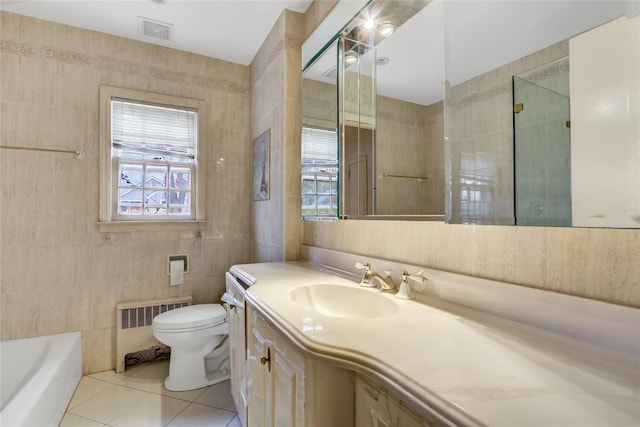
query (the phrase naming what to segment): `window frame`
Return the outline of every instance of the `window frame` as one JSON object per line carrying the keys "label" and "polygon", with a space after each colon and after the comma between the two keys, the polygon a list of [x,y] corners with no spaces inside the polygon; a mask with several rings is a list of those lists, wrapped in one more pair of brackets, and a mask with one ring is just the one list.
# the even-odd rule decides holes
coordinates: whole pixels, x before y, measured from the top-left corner
{"label": "window frame", "polygon": [[[100,142],[99,163],[100,203],[98,227],[100,232],[180,230],[202,231],[206,225],[205,205],[206,163],[204,159],[206,135],[205,119],[207,114],[205,101],[182,97],[108,86],[100,86]],[[118,187],[116,179],[118,172],[114,167],[118,162],[113,160],[112,156],[111,121],[111,99],[128,100],[136,102],[179,108],[185,108],[197,111],[198,117],[198,143],[194,166],[195,172],[192,177],[192,196],[195,200],[195,219],[173,218],[165,216],[159,218],[117,219],[117,195]]]}

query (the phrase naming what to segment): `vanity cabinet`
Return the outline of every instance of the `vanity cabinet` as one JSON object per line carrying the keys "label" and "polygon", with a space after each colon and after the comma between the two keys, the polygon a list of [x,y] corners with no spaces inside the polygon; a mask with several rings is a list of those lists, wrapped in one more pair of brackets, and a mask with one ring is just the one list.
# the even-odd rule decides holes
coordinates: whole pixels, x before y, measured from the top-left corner
{"label": "vanity cabinet", "polygon": [[418,414],[410,408],[402,401],[383,387],[362,376],[357,375],[355,379],[355,427],[435,427],[437,426]]}
{"label": "vanity cabinet", "polygon": [[248,320],[248,426],[305,426],[304,400],[305,392],[305,358],[289,344],[267,322],[264,318],[250,308],[247,312]]}
{"label": "vanity cabinet", "polygon": [[332,366],[304,355],[275,327],[250,304],[246,304],[247,322],[248,375],[247,382],[248,414],[247,427],[257,427],[272,426],[282,427],[353,426],[353,375],[350,371]]}

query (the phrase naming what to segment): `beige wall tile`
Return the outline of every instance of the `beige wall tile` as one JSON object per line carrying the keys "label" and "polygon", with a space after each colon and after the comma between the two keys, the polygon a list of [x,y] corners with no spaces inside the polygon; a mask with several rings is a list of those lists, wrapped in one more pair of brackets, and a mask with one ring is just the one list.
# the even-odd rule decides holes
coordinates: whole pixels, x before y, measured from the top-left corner
{"label": "beige wall tile", "polygon": [[253,60],[251,66],[251,131],[252,139],[256,138],[266,130],[270,129],[270,200],[252,202],[251,234],[254,245],[252,250],[254,261],[280,261],[286,259],[298,259],[301,230],[299,203],[294,200],[299,199],[300,131],[300,44],[303,18],[301,14],[289,11],[285,11],[274,26]]}
{"label": "beige wall tile", "polygon": [[[79,330],[83,331],[84,369],[88,372],[113,368],[113,330],[115,326],[115,307],[118,301],[193,295],[196,302],[217,302],[224,287],[224,273],[232,264],[250,261],[247,255],[250,204],[245,198],[249,192],[250,78],[249,67],[85,30],[0,12],[3,43],[1,93],[2,140],[23,145],[86,151],[87,157],[81,161],[65,154],[4,150],[0,153],[2,208],[0,220],[2,310],[1,339],[11,339]],[[98,96],[100,83],[202,99],[207,102],[209,115],[204,121],[209,132],[208,141],[203,141],[203,161],[210,165],[206,211],[210,221],[202,239],[195,239],[192,233],[162,232],[116,233],[115,240],[108,241],[97,231],[98,209]],[[189,253],[191,265],[183,286],[170,288],[166,268],[166,255],[179,252]]]}
{"label": "beige wall tile", "polygon": [[549,262],[548,279],[549,285],[560,291],[623,304],[640,305],[640,301],[629,299],[637,296],[640,283],[640,230],[590,229],[560,229],[549,229],[549,240],[553,239],[555,244],[549,247]]}
{"label": "beige wall tile", "polygon": [[102,329],[98,329],[82,331],[83,370],[83,375],[114,369],[115,365],[115,328],[106,328]]}
{"label": "beige wall tile", "polygon": [[501,280],[505,280],[509,277],[514,277],[515,271],[515,262],[514,257],[515,249],[515,237],[516,231],[515,227],[496,226],[491,228],[481,227],[474,229],[473,260],[473,265],[472,274],[476,276],[487,276]]}
{"label": "beige wall tile", "polygon": [[505,279],[529,286],[541,288],[546,286],[547,281],[549,250],[549,236],[546,228],[542,227],[514,227],[515,231],[513,256],[515,264],[515,271],[512,279]]}

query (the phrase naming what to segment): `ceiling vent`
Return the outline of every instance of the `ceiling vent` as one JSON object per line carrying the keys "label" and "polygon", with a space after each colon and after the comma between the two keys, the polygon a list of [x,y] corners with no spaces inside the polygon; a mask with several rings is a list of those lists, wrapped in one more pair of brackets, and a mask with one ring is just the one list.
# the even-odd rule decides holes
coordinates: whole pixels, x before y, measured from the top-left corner
{"label": "ceiling vent", "polygon": [[147,18],[138,16],[138,34],[141,36],[145,36],[163,40],[169,41],[173,39],[173,24],[164,23]]}
{"label": "ceiling vent", "polygon": [[333,66],[327,70],[323,73],[322,72],[322,76],[331,79],[336,79],[337,75],[337,71],[335,66]]}

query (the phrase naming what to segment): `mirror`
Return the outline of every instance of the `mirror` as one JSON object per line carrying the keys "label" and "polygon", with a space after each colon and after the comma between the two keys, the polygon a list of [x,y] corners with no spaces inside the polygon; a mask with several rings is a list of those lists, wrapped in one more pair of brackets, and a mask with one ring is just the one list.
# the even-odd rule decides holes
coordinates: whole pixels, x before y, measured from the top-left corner
{"label": "mirror", "polygon": [[445,54],[445,121],[446,221],[452,223],[499,224],[638,228],[640,224],[640,45],[640,2],[634,1],[464,1],[444,2]]}
{"label": "mirror", "polygon": [[[431,210],[416,211],[408,203],[420,199],[418,176],[437,188],[438,170],[444,170],[443,191],[445,219],[449,223],[640,228],[640,124],[639,53],[638,15],[640,4],[637,0],[503,1],[449,1],[435,0],[417,11],[414,18],[430,23],[415,26],[422,32],[409,34],[411,19],[396,29],[395,33],[362,54],[372,56],[368,63],[387,57],[392,61],[383,66],[376,64],[368,74],[361,67],[342,71],[360,74],[358,82],[372,81],[377,92],[372,102],[375,121],[336,126],[338,137],[374,141],[369,160],[359,160],[368,150],[358,142],[356,151],[342,152],[338,201],[341,218],[408,218],[431,219]],[[438,119],[444,116],[444,155],[439,158],[435,144],[429,162],[443,162],[443,166],[433,166],[420,175],[412,169],[426,163],[416,147],[407,149],[414,157],[400,158],[404,140],[403,117],[392,117],[386,128],[382,116],[403,111],[400,107],[384,112],[382,98],[404,99],[384,89],[386,83],[383,74],[397,61],[391,56],[404,49],[408,62],[403,71],[416,70],[420,79],[404,86],[413,93],[429,87],[441,93],[443,80],[445,96],[440,112],[433,112],[430,130],[438,133]],[[557,92],[569,106],[569,119],[558,117],[545,124],[535,120],[535,112],[550,111],[525,99],[514,103],[514,97],[529,96],[539,86],[543,88],[561,72],[568,78],[569,91]],[[328,41],[342,29],[345,37],[354,26],[362,23],[362,14],[348,22],[343,15],[329,35],[309,37]],[[358,176],[344,190],[344,155],[354,156],[350,174]],[[316,50],[304,43],[302,57],[316,56]],[[434,207],[439,204],[437,190],[428,193]],[[541,135],[526,123],[528,114],[530,120],[543,129]],[[337,67],[340,56],[337,44],[331,57]],[[405,75],[389,81],[401,84],[412,80]],[[385,1],[369,3],[367,7],[378,4],[423,3]],[[409,33],[398,47],[392,41],[401,39],[403,29]],[[436,110],[442,95],[428,104]],[[561,129],[547,129],[552,121],[560,124]],[[386,146],[384,134],[392,135],[392,142]],[[356,2],[342,0],[336,8]],[[428,58],[426,66],[418,63],[422,57]],[[564,145],[555,143],[557,137],[564,138]],[[556,61],[568,57],[568,64]],[[516,104],[525,106],[516,112]]]}
{"label": "mirror", "polygon": [[338,194],[339,150],[337,128],[338,130],[337,83],[337,41],[320,53],[302,73],[302,97],[301,110],[302,116],[301,163],[302,219],[307,220],[336,220],[338,216]]}
{"label": "mirror", "polygon": [[[339,217],[364,219],[389,218],[444,220],[443,71],[443,53],[442,4],[438,2],[377,0],[369,3],[342,28],[337,38],[307,64],[303,72],[302,108],[303,128],[322,128],[328,132],[332,119],[321,108],[338,108],[333,128],[337,133],[339,157]],[[313,200],[311,178],[307,174],[306,185],[303,165],[303,219],[324,219],[316,215],[309,215]],[[303,135],[303,156],[314,151],[306,143]],[[375,18],[372,29],[363,28],[368,18]],[[426,34],[427,29],[435,30],[436,36]],[[434,9],[429,13],[423,13],[428,8]],[[421,40],[417,49],[416,40]]]}

